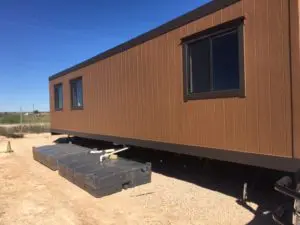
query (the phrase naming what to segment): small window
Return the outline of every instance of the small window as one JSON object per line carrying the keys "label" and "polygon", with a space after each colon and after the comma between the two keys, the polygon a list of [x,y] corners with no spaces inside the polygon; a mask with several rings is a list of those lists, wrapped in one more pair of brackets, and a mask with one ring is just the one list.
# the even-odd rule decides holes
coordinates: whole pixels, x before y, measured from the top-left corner
{"label": "small window", "polygon": [[235,97],[244,97],[243,58],[243,18],[238,19],[204,31],[198,34],[183,39],[184,67],[184,82],[185,80],[184,94],[185,100],[203,99],[210,98]]}
{"label": "small window", "polygon": [[74,109],[83,109],[83,94],[82,81],[82,77],[78,78],[77,78],[70,81],[71,95],[71,108]]}
{"label": "small window", "polygon": [[58,111],[59,111],[63,109],[63,86],[61,83],[59,84],[54,85],[54,94],[55,110]]}

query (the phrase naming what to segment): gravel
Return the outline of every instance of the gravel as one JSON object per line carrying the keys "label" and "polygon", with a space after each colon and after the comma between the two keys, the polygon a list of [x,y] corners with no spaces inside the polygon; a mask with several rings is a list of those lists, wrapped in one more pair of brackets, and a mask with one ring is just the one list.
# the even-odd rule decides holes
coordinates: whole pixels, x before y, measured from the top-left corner
{"label": "gravel", "polygon": [[[31,134],[22,139],[11,139],[11,143],[14,153],[10,154],[0,154],[0,224],[41,224],[45,225],[62,224],[66,225],[71,224],[77,225],[86,224],[120,224],[124,225],[147,224],[151,225],[180,224],[206,224],[239,224],[273,224],[270,215],[262,216],[258,212],[256,215],[248,209],[238,204],[237,199],[241,193],[243,183],[239,176],[235,175],[231,172],[240,170],[244,167],[230,164],[230,172],[224,172],[228,166],[224,163],[208,166],[200,173],[196,172],[195,177],[189,177],[190,171],[181,170],[175,165],[167,165],[169,170],[162,170],[165,166],[153,161],[154,171],[152,177],[152,183],[128,190],[100,199],[95,198],[58,175],[57,173],[50,170],[33,160],[32,155],[32,146],[38,146],[50,144],[60,136],[50,136],[50,134]],[[275,205],[268,205],[276,193],[272,192],[272,183],[269,183],[271,190],[264,185],[253,194],[255,201],[248,206],[254,211],[268,209]]]}

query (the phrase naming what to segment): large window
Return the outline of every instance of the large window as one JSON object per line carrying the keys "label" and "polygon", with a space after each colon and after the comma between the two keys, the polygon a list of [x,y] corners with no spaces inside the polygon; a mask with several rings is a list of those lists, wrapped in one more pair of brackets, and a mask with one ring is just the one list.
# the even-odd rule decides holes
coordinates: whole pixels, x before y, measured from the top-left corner
{"label": "large window", "polygon": [[82,81],[82,77],[81,77],[74,79],[70,81],[71,95],[71,108],[74,109],[83,109],[83,96]]}
{"label": "large window", "polygon": [[233,97],[240,97],[244,96],[243,59],[243,18],[238,19],[204,31],[200,33],[183,39],[184,65],[185,100],[212,98]]}
{"label": "large window", "polygon": [[59,84],[54,85],[54,100],[55,110],[58,111],[62,110],[63,108],[63,86],[61,83]]}

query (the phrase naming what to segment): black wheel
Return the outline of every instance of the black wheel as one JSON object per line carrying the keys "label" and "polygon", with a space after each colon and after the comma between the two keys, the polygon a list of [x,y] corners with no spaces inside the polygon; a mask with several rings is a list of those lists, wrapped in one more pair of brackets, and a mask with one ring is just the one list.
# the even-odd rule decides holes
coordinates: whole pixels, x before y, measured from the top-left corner
{"label": "black wheel", "polygon": [[[300,225],[300,202],[299,200],[295,200],[294,203],[293,221],[293,224],[298,225]],[[295,180],[297,185],[296,186],[296,192],[300,192],[300,170],[298,170],[295,174]]]}
{"label": "black wheel", "polygon": [[[299,200],[295,200],[294,203],[293,221],[293,224],[296,225],[300,225],[300,202]],[[297,193],[298,192],[300,192],[300,185],[299,180],[296,188]]]}

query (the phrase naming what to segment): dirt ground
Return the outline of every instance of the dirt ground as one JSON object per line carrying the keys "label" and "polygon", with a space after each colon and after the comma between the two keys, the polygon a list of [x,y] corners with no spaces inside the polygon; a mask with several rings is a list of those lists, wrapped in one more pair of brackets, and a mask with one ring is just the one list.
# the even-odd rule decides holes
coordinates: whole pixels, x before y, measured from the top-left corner
{"label": "dirt ground", "polygon": [[[124,225],[147,224],[151,225],[184,224],[210,224],[271,224],[271,220],[264,221],[256,220],[254,213],[238,204],[235,197],[179,179],[152,172],[152,183],[99,199],[93,197],[46,167],[33,160],[32,155],[32,146],[39,146],[49,144],[53,144],[53,140],[58,138],[58,136],[51,137],[50,134],[40,134],[38,135],[28,135],[22,139],[14,139],[10,142],[15,153],[9,154],[0,154],[0,224],[22,225],[31,224],[51,225],[58,224],[70,225],[97,224],[120,224]],[[7,139],[1,137],[0,142],[0,148],[6,148]],[[254,211],[258,208],[257,204],[249,204]]]}

